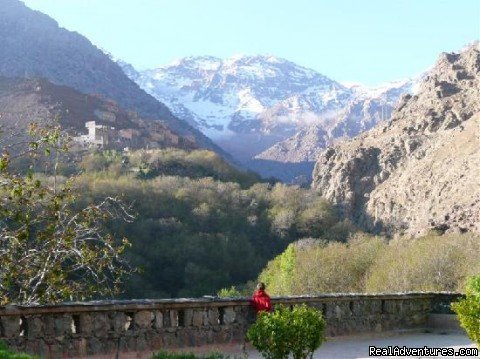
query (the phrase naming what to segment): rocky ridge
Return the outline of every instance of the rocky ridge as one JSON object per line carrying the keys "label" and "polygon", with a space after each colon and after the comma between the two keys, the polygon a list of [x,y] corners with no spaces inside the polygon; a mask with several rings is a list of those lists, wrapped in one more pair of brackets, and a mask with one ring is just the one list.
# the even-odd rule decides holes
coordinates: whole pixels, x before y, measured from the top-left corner
{"label": "rocky ridge", "polygon": [[480,44],[475,43],[460,53],[445,53],[441,55],[434,68],[423,80],[416,95],[404,95],[388,123],[383,123],[353,139],[329,148],[322,152],[316,164],[313,176],[313,185],[322,195],[338,204],[345,216],[350,218],[363,227],[371,230],[393,232],[403,231],[408,234],[417,235],[432,229],[443,231],[480,231],[480,121]]}

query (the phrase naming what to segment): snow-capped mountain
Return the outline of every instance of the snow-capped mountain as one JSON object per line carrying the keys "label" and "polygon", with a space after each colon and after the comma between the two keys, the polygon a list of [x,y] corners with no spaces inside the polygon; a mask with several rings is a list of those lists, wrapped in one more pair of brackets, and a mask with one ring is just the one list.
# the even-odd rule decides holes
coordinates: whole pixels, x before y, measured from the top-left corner
{"label": "snow-capped mountain", "polygon": [[291,62],[271,56],[237,56],[224,60],[212,57],[189,57],[159,68],[136,73],[131,68],[123,64],[126,73],[145,90],[158,99],[165,101],[175,114],[188,121],[217,142],[229,146],[225,143],[239,140],[243,146],[245,137],[263,138],[248,154],[236,153],[237,157],[248,158],[273,144],[294,134],[298,128],[309,124],[328,121],[351,100],[353,91],[338,83],[314,71],[297,65]]}
{"label": "snow-capped mountain", "polygon": [[[226,59],[205,56],[184,58],[156,69],[138,72],[130,65],[119,62],[125,73],[143,89],[168,106],[175,115],[196,127],[239,160],[246,164],[256,156],[260,159],[284,162],[314,161],[317,152],[339,137],[351,137],[370,128],[383,119],[388,118],[394,105],[401,93],[410,91],[415,81],[408,81],[388,84],[382,87],[371,89],[359,85],[341,84],[313,70],[274,56],[236,56]],[[288,153],[293,143],[297,147],[295,154]],[[281,153],[277,151],[279,144],[282,149]]]}

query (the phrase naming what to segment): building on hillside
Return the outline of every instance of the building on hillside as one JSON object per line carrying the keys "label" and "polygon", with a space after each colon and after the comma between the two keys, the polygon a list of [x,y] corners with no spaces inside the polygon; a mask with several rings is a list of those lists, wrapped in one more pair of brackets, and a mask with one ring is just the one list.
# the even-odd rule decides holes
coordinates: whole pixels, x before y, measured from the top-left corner
{"label": "building on hillside", "polygon": [[140,138],[141,134],[139,130],[128,128],[126,129],[120,129],[118,132],[118,139],[117,141],[122,143],[124,146],[131,147],[137,147],[140,143]]}
{"label": "building on hillside", "polygon": [[114,137],[114,132],[115,128],[110,126],[96,124],[96,121],[89,121],[84,124],[88,131],[88,134],[75,137],[74,138],[75,141],[87,145],[93,145],[98,147],[103,148],[109,145],[113,141]]}

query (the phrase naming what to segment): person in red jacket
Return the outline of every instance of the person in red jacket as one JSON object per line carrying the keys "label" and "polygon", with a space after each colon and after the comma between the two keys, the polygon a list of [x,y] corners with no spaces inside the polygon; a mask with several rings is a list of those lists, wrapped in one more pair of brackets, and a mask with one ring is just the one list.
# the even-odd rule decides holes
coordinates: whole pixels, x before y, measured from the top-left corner
{"label": "person in red jacket", "polygon": [[257,284],[257,289],[254,293],[251,300],[251,303],[257,313],[260,312],[264,311],[269,312],[272,310],[272,306],[270,297],[265,291],[265,284],[261,282]]}

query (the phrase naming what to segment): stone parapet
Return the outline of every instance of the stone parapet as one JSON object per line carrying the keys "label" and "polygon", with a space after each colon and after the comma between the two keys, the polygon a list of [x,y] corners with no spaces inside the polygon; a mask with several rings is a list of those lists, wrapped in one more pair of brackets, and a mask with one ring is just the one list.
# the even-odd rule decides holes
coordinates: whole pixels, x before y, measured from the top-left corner
{"label": "stone parapet", "polygon": [[[74,357],[98,354],[114,354],[119,352],[146,351],[217,344],[243,343],[248,326],[254,321],[255,317],[248,298],[204,298],[197,299],[174,299],[119,301],[98,301],[36,306],[10,306],[0,307],[0,339],[8,343],[13,349],[39,355],[49,358]],[[400,293],[396,294],[330,294],[309,296],[272,298],[274,305],[281,304],[291,306],[304,303],[321,310],[327,322],[327,335],[331,336],[402,329],[426,328],[429,313],[445,314],[449,312],[450,303],[462,295],[455,293]]]}

